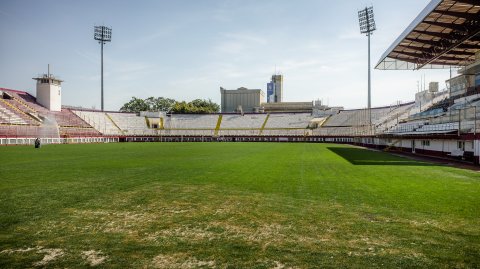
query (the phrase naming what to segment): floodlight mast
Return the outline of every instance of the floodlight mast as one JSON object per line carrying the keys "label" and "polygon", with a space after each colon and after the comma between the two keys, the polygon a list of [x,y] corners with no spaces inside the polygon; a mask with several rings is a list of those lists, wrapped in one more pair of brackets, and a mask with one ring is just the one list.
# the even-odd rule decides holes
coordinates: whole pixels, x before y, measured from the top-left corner
{"label": "floodlight mast", "polygon": [[103,47],[106,42],[111,42],[111,40],[112,28],[111,28],[104,26],[95,26],[94,29],[94,39],[99,41],[101,45],[101,110],[104,111],[104,95],[103,70]]}
{"label": "floodlight mast", "polygon": [[368,106],[369,122],[370,126],[372,124],[371,113],[371,71],[370,48],[370,37],[375,29],[376,31],[376,26],[374,18],[373,8],[372,6],[366,7],[358,12],[360,31],[362,34],[366,34],[368,38]]}

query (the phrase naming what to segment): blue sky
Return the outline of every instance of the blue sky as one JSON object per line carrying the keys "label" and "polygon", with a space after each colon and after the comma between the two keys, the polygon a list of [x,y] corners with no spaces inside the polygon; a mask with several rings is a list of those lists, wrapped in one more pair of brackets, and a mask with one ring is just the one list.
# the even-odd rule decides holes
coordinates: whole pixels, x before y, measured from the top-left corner
{"label": "blue sky", "polygon": [[[367,5],[374,5],[377,30],[372,37],[372,67],[381,55],[427,4],[429,0],[410,0],[398,1],[388,0],[364,2],[353,0],[332,1],[322,0],[224,0],[130,1],[53,1],[1,0],[0,8],[0,87],[24,90],[35,93],[35,82],[31,78],[46,71],[49,62],[53,73],[63,79],[63,104],[100,108],[100,46],[93,38],[93,25],[104,24],[113,27],[112,42],[105,45],[105,107],[109,110],[117,110],[132,97],[163,96],[179,100],[208,99],[220,103],[219,86],[229,89],[244,87],[266,90],[266,84],[276,70],[284,75],[284,100],[289,101],[307,101],[322,99],[330,105],[339,105],[349,108],[361,108],[367,105],[367,38],[359,33],[357,11]],[[449,70],[401,71],[374,70],[372,74],[372,105],[377,106],[390,105],[398,100],[407,101],[413,100],[421,76],[425,75],[427,81],[440,81],[441,88],[449,75]]]}

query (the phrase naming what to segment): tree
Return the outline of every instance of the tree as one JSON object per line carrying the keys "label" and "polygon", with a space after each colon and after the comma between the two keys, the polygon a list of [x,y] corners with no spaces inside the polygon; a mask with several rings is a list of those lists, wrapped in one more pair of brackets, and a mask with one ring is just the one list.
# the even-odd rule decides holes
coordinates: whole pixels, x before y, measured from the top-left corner
{"label": "tree", "polygon": [[120,111],[125,112],[130,112],[151,111],[169,111],[173,106],[177,102],[173,99],[161,97],[156,98],[154,97],[150,97],[146,99],[137,98],[133,96],[130,101],[123,105]]}
{"label": "tree", "polygon": [[193,106],[197,108],[198,111],[202,111],[204,113],[215,113],[219,111],[220,110],[220,106],[209,99],[207,100],[196,99],[191,102],[190,102]]}
{"label": "tree", "polygon": [[183,102],[176,102],[172,108],[171,112],[181,114],[188,113],[192,113],[192,108],[190,104],[185,102],[186,101],[181,101]]}
{"label": "tree", "polygon": [[219,112],[220,106],[209,99],[208,100],[196,99],[188,103],[184,101],[178,102],[173,99],[161,97],[151,97],[144,99],[133,97],[130,101],[123,105],[120,111],[125,112],[130,112],[151,111],[163,111],[177,113],[181,114],[183,113],[206,114]]}
{"label": "tree", "polygon": [[180,102],[176,102],[171,111],[174,113],[180,113],[178,114],[184,113],[203,114],[214,113],[218,112],[220,108],[220,106],[209,99],[209,100],[196,99],[188,103],[184,101]]}
{"label": "tree", "polygon": [[152,97],[148,97],[150,98],[145,99],[145,101],[149,107],[149,111],[170,111],[170,110],[176,102],[174,99],[167,98],[161,97],[156,98]]}
{"label": "tree", "polygon": [[120,109],[120,111],[125,112],[133,112],[148,111],[149,109],[149,107],[145,100],[139,98],[133,97],[132,98],[129,102],[128,102],[123,105]]}

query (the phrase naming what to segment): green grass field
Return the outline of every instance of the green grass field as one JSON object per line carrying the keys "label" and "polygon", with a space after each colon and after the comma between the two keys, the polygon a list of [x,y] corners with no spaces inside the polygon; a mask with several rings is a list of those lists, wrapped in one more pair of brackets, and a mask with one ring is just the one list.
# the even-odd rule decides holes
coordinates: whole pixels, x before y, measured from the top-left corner
{"label": "green grass field", "polygon": [[79,145],[47,145],[38,150],[24,146],[0,148],[0,268],[46,267],[63,268],[80,268],[93,266],[112,268],[341,268],[480,268],[480,176],[478,172],[421,162],[354,147],[333,144],[283,143],[118,143]]}

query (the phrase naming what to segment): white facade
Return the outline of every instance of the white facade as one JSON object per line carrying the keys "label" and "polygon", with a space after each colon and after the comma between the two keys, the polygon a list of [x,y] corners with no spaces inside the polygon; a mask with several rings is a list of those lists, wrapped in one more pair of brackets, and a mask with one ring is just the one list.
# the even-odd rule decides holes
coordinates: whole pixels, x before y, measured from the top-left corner
{"label": "white facade", "polygon": [[33,78],[37,81],[36,90],[36,94],[37,102],[43,106],[51,111],[61,111],[61,80],[57,79],[50,75],[44,75],[43,77]]}
{"label": "white facade", "polygon": [[272,75],[271,82],[273,85],[273,102],[277,103],[283,101],[283,75]]}
{"label": "white facade", "polygon": [[264,102],[265,94],[259,89],[249,89],[242,87],[235,90],[227,90],[221,87],[220,86],[221,98],[221,111],[225,113],[236,112],[241,108],[244,112],[253,112],[259,109],[262,102]]}

